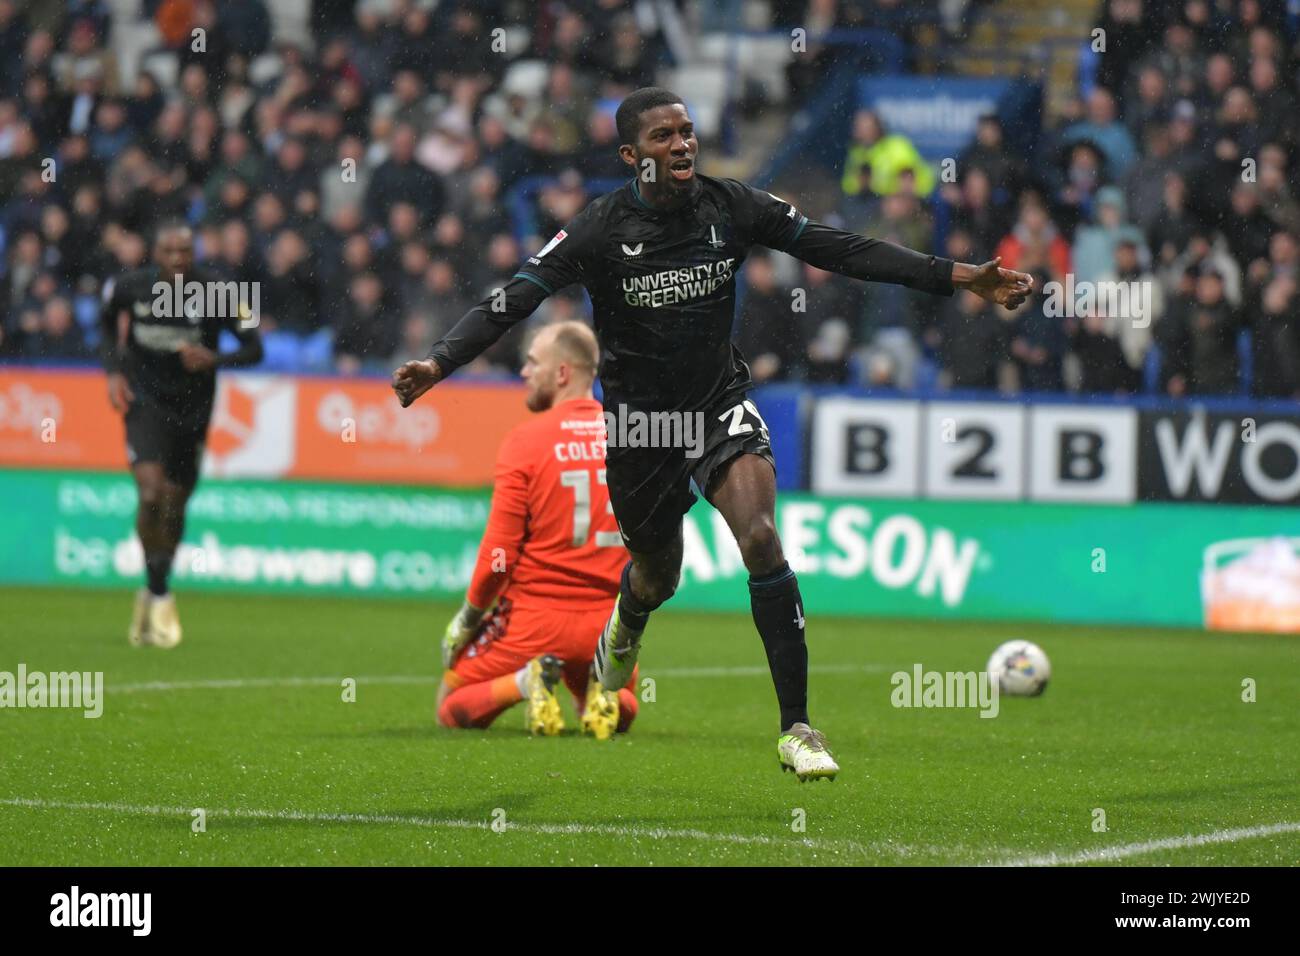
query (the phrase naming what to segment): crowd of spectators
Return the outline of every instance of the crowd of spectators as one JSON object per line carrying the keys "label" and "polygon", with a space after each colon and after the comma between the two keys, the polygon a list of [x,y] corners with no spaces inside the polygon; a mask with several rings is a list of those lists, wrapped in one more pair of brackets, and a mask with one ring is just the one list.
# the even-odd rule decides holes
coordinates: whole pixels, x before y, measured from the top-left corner
{"label": "crowd of spectators", "polygon": [[[178,215],[194,224],[198,260],[234,280],[260,282],[260,320],[269,368],[347,374],[388,372],[397,361],[421,354],[469,308],[518,269],[522,247],[504,197],[521,179],[545,175],[551,179],[531,200],[536,236],[555,230],[589,201],[590,184],[621,177],[613,115],[622,96],[653,81],[665,49],[658,25],[637,20],[629,0],[602,0],[566,5],[455,0],[432,5],[411,0],[314,0],[308,42],[293,43],[277,35],[265,0],[142,0],[138,14],[156,24],[161,48],[174,54],[176,82],[164,86],[147,55],[131,81],[123,82],[113,50],[114,17],[106,0],[71,0],[57,4],[0,0],[0,360],[93,361],[98,343],[100,295],[107,279],[149,262],[151,233],[159,222]],[[517,370],[522,328],[485,354],[476,371]],[[504,85],[507,64],[520,57],[547,62],[540,89]],[[584,314],[583,293],[575,289],[544,304],[534,321]],[[492,30],[505,30],[495,53]]]}
{"label": "crowd of spectators", "polygon": [[[888,286],[864,284],[807,267],[777,284],[770,263],[753,266],[742,341],[765,381],[798,379],[902,388],[924,387],[1126,394],[1146,391],[1173,396],[1239,394],[1300,400],[1300,210],[1296,162],[1300,139],[1295,96],[1299,47],[1283,3],[1249,0],[1228,3],[1107,0],[1099,20],[1106,52],[1084,51],[1083,89],[1059,122],[1047,129],[1033,162],[1005,136],[997,116],[982,117],[975,140],[955,161],[949,183],[922,162],[911,144],[868,109],[857,112],[842,172],[842,201],[834,215],[843,228],[965,261],[982,262],[1000,255],[1004,266],[1032,273],[1038,293],[1014,313],[990,307],[970,293],[942,300]],[[815,288],[806,310],[791,313],[792,292]],[[937,217],[947,223],[940,240],[930,226]],[[1138,294],[1114,299],[1111,290],[1129,290]]]}
{"label": "crowd of spectators", "polygon": [[[111,277],[148,262],[151,228],[174,215],[194,223],[199,260],[238,281],[259,281],[267,368],[344,374],[381,373],[429,348],[467,309],[512,275],[522,258],[626,170],[618,157],[614,110],[628,91],[655,83],[669,50],[655,5],[616,0],[545,3],[394,0],[313,0],[307,43],[277,34],[268,0],[140,0],[138,16],[156,24],[159,48],[173,54],[175,71],[153,71],[150,56],[126,79],[113,52],[116,21],[107,0],[0,0],[0,360],[93,361],[101,291]],[[1100,305],[1057,316],[1040,294],[1012,315],[965,293],[946,299],[853,280],[758,253],[746,265],[738,337],[758,380],[886,386],[1101,392],[1233,393],[1300,398],[1300,205],[1297,200],[1296,43],[1277,0],[1106,0],[1099,15],[1107,49],[1092,59],[1078,98],[1028,162],[990,115],[947,178],[869,110],[850,117],[853,139],[838,177],[843,200],[828,219],[848,229],[970,262],[994,257],[1047,283],[1136,282],[1151,290],[1137,314],[1110,314]],[[522,326],[482,357],[470,372],[511,372],[519,367]],[[528,325],[588,313],[577,287],[547,300]],[[812,1],[805,16],[860,23],[863,3]],[[508,83],[507,66],[521,56],[547,65],[527,83]],[[528,182],[526,229],[507,197]],[[498,27],[524,48],[486,42]]]}

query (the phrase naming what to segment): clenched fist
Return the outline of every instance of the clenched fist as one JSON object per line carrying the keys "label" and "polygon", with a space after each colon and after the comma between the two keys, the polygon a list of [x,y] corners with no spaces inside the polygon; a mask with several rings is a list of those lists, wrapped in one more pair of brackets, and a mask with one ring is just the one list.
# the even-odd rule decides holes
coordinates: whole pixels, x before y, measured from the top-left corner
{"label": "clenched fist", "polygon": [[441,367],[432,359],[408,361],[393,372],[392,386],[403,408],[408,407],[417,399],[430,389],[444,377]]}

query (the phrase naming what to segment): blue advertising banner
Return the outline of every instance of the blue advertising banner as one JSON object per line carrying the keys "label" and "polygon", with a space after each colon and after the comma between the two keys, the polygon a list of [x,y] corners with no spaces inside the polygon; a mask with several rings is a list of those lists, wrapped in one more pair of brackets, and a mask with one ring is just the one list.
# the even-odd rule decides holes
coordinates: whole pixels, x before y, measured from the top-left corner
{"label": "blue advertising banner", "polygon": [[972,139],[980,115],[1000,112],[999,108],[1015,85],[1012,81],[1004,79],[963,79],[899,76],[887,77],[869,76],[859,79],[858,96],[860,106],[873,108],[879,113],[887,130],[908,137],[923,156],[932,161],[956,156]]}
{"label": "blue advertising banner", "polygon": [[806,489],[806,430],[804,426],[804,401],[808,400],[806,390],[800,385],[767,385],[754,389],[753,399],[769,429],[776,466],[778,491]]}

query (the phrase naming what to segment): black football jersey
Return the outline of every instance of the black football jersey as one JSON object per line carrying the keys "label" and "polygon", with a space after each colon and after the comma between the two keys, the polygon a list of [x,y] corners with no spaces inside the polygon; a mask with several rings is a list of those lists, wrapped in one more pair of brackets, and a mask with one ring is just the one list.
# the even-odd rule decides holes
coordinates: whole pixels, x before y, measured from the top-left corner
{"label": "black football jersey", "polygon": [[750,385],[749,370],[731,337],[736,305],[735,276],[754,244],[780,250],[819,267],[856,278],[897,283],[939,294],[952,295],[952,262],[813,222],[786,200],[733,179],[697,175],[697,186],[690,201],[671,211],[654,210],[642,197],[637,179],[591,202],[544,246],[524,262],[511,281],[476,305],[429,353],[447,373],[474,359],[514,324],[528,316],[544,298],[575,282],[583,285],[591,297],[601,353],[600,375],[607,409],[622,404],[644,411],[705,410],[726,391]]}
{"label": "black football jersey", "polygon": [[[261,360],[260,340],[255,328],[243,328],[239,316],[252,314],[238,296],[238,285],[203,267],[194,267],[184,278],[178,295],[174,277],[164,275],[157,265],[128,272],[104,285],[102,315],[105,368],[125,373],[137,401],[150,404],[182,424],[205,425],[211,414],[215,387],[215,370],[192,372],[184,369],[178,350],[183,343],[197,344],[217,352],[221,330],[230,330],[240,342],[240,351],[222,356],[222,365],[236,366]],[[193,294],[201,288],[203,295]]]}

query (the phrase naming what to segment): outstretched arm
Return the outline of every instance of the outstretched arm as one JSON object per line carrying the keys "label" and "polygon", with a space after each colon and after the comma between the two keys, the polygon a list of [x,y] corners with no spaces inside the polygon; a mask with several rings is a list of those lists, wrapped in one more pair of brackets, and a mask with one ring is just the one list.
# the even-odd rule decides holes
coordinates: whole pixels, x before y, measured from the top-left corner
{"label": "outstretched arm", "polygon": [[431,388],[458,368],[472,361],[502,337],[510,328],[530,315],[550,293],[534,280],[517,274],[503,288],[496,290],[463,316],[443,338],[434,344],[425,359],[408,361],[393,372],[392,385],[403,407],[407,407]]}
{"label": "outstretched arm", "polygon": [[950,295],[956,289],[965,289],[992,303],[1014,310],[1022,303],[1032,289],[1032,276],[1000,267],[1000,257],[981,264],[957,263],[950,259],[924,254],[886,240],[874,239],[837,229],[809,220],[786,250],[789,254],[820,268],[858,279],[898,284],[935,294]]}
{"label": "outstretched arm", "polygon": [[788,254],[819,268],[861,280],[898,284],[934,294],[951,295],[956,285],[957,271],[952,260],[921,253],[889,241],[871,238],[836,228],[804,218],[797,227],[793,238],[784,249]]}
{"label": "outstretched arm", "polygon": [[573,283],[583,281],[589,236],[599,234],[599,226],[589,205],[534,255],[529,257],[502,288],[495,289],[457,323],[432,349],[424,360],[408,362],[393,372],[392,386],[404,408],[408,406],[454,370],[470,362],[501,338],[510,328],[529,316],[546,297]]}
{"label": "outstretched arm", "polygon": [[737,182],[736,208],[752,241],[785,252],[818,268],[863,280],[898,284],[934,294],[951,295],[957,288],[966,289],[991,302],[1014,310],[1032,290],[1031,276],[1000,267],[1000,257],[980,265],[957,263],[942,257],[920,253],[887,240],[866,237],[810,220],[789,202],[768,192]]}

